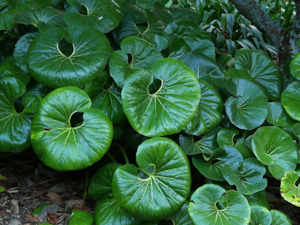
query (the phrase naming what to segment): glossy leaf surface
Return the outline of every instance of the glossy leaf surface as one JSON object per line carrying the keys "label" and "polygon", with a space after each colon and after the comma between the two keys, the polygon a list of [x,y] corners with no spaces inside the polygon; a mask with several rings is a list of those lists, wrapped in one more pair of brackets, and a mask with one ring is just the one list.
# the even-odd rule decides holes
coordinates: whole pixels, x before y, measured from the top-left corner
{"label": "glossy leaf surface", "polygon": [[240,193],[247,195],[255,193],[261,191],[265,189],[267,185],[267,180],[263,178],[266,171],[263,165],[254,158],[249,158],[241,162],[233,162],[229,164],[225,164],[222,169],[223,176],[227,182],[231,185],[235,185]]}
{"label": "glossy leaf surface", "polygon": [[269,166],[269,169],[272,175],[277,179],[281,179],[286,171],[295,169],[297,162],[297,150],[292,138],[284,131],[277,127],[260,127],[254,134],[252,140],[252,146],[253,152],[258,160],[262,163]]}
{"label": "glossy leaf surface", "polygon": [[211,86],[206,82],[202,80],[199,80],[200,89],[201,93],[201,99],[198,108],[194,117],[187,125],[185,129],[185,132],[192,135],[198,136],[207,132],[218,125],[221,121],[221,116],[223,109],[223,102],[221,97],[217,91]]}
{"label": "glossy leaf surface", "polygon": [[136,156],[136,161],[139,168],[131,164],[123,166],[116,170],[113,179],[113,194],[121,206],[132,215],[145,220],[159,220],[176,212],[184,203],[188,196],[190,191],[191,179],[190,169],[188,159],[180,147],[174,142],[166,138],[153,138],[143,142],[138,148]]}
{"label": "glossy leaf surface", "polygon": [[226,84],[227,88],[233,95],[226,100],[225,106],[226,112],[231,122],[237,127],[241,129],[247,130],[251,130],[256,128],[260,126],[264,122],[268,112],[267,106],[268,100],[264,93],[258,86],[248,80],[235,78],[227,80]]}
{"label": "glossy leaf surface", "polygon": [[31,139],[34,150],[40,159],[48,166],[57,170],[76,170],[85,168],[91,165],[101,159],[108,149],[112,140],[112,124],[109,118],[99,109],[90,109],[91,101],[87,94],[78,88],[74,87],[63,87],[55,90],[48,94],[43,100],[37,113],[34,118],[32,128]]}
{"label": "glossy leaf surface", "polygon": [[217,185],[211,184],[205,184],[196,190],[193,194],[191,198],[191,202],[189,206],[189,213],[194,222],[195,225],[200,225],[204,224],[209,225],[233,225],[231,224],[247,225],[250,221],[250,208],[246,199],[243,195],[236,191],[231,190],[227,191],[221,187]]}
{"label": "glossy leaf surface", "polygon": [[122,91],[122,96],[123,110],[133,128],[140,133],[146,136],[161,136],[180,132],[194,116],[200,100],[200,90],[198,82],[195,76],[191,70],[178,60],[168,58],[159,61],[154,64],[151,71],[140,70],[134,73],[126,82]]}
{"label": "glossy leaf surface", "polygon": [[90,26],[104,33],[107,33],[117,27],[122,18],[122,13],[121,8],[117,1],[111,0],[100,0],[96,1],[90,0],[66,0],[71,6],[66,10],[64,15],[64,19],[68,26],[85,27]]}
{"label": "glossy leaf surface", "polygon": [[297,81],[290,83],[283,93],[282,94],[281,99],[282,105],[290,117],[295,120],[300,121],[300,81]]}
{"label": "glossy leaf surface", "polygon": [[271,225],[272,219],[271,212],[270,214],[269,210],[264,207],[260,206],[251,206],[251,219],[249,225]]}
{"label": "glossy leaf surface", "polygon": [[[92,29],[84,30],[86,29],[69,28],[65,31],[60,28],[52,28],[42,33],[34,40],[29,49],[28,58],[27,58],[30,71],[35,80],[47,86],[54,88],[71,85],[81,87],[85,84],[91,81],[104,69],[111,51],[108,39],[102,34]],[[67,46],[71,45],[71,49],[63,50],[60,44],[63,39],[68,43]],[[71,36],[71,40],[67,38]]]}
{"label": "glossy leaf surface", "polygon": [[282,86],[282,80],[281,75],[279,70],[271,59],[264,54],[258,51],[252,50],[239,50],[235,55],[235,60],[234,64],[236,69],[247,69],[256,84],[263,88],[263,89],[266,94],[271,100],[275,100],[279,98],[281,94]]}
{"label": "glossy leaf surface", "polygon": [[270,211],[272,218],[272,225],[292,225],[292,224],[289,218],[282,212],[278,210],[272,209],[274,210],[270,210]]}
{"label": "glossy leaf surface", "polygon": [[81,210],[77,209],[73,209],[70,218],[68,220],[68,225],[93,225],[94,221],[94,219],[92,215],[86,211]]}
{"label": "glossy leaf surface", "polygon": [[145,40],[141,38],[135,37],[128,37],[121,42],[121,50],[118,50],[112,53],[109,63],[110,69],[110,73],[119,87],[123,88],[125,82],[128,77],[134,72],[139,69],[149,69],[157,61],[163,58],[160,52],[151,44]]}

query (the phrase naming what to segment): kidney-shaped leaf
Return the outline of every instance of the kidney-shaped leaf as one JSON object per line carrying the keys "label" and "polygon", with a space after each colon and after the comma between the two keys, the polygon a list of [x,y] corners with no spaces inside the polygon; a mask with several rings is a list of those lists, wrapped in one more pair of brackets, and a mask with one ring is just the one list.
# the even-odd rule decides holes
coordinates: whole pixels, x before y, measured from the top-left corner
{"label": "kidney-shaped leaf", "polygon": [[144,141],[138,148],[136,156],[136,161],[139,168],[133,165],[126,165],[117,169],[113,178],[113,195],[124,209],[134,216],[147,220],[158,220],[170,215],[178,210],[183,205],[189,194],[191,183],[191,177],[189,163],[187,158],[182,149],[174,142],[169,139],[157,137]]}
{"label": "kidney-shaped leaf", "polygon": [[271,214],[267,208],[260,206],[251,206],[251,219],[249,225],[271,225],[272,219],[272,218]]}
{"label": "kidney-shaped leaf", "polygon": [[248,204],[247,200],[243,195],[236,191],[232,190],[227,191],[221,187],[217,185],[213,184],[205,184],[196,190],[191,197],[191,201],[189,207],[189,213],[192,219],[196,225],[247,225],[250,221],[250,208]]}
{"label": "kidney-shaped leaf", "polygon": [[271,100],[275,100],[279,98],[281,93],[282,87],[282,81],[281,74],[279,70],[271,59],[262,53],[258,51],[254,50],[239,50],[235,55],[235,60],[234,64],[236,69],[247,69],[256,84],[260,86],[264,90],[266,94]]}
{"label": "kidney-shaped leaf", "polygon": [[300,207],[300,184],[296,185],[297,180],[298,182],[299,176],[296,172],[292,171],[287,171],[284,175],[281,180],[280,188],[281,196],[288,202],[298,207]]}
{"label": "kidney-shaped leaf", "polygon": [[295,120],[300,121],[300,81],[297,81],[290,83],[283,93],[282,94],[281,99],[282,105],[290,117]]}
{"label": "kidney-shaped leaf", "polygon": [[120,5],[117,2],[119,1],[109,0],[96,0],[98,1],[90,0],[69,0],[67,1],[71,6],[67,8],[64,15],[64,19],[68,26],[84,27],[89,26],[93,27],[101,32],[106,33],[112,30],[117,27],[122,18],[122,13]]}
{"label": "kidney-shaped leaf", "polygon": [[235,78],[227,80],[226,84],[227,88],[234,96],[228,98],[225,104],[226,113],[233,124],[238,128],[246,130],[250,130],[254,129],[258,127],[264,122],[268,112],[267,103],[268,103],[268,99],[260,87],[259,87],[250,81],[244,79]]}
{"label": "kidney-shaped leaf", "polygon": [[267,122],[272,124],[276,126],[285,126],[290,125],[293,123],[292,119],[291,119],[283,108],[280,102],[269,102],[268,105],[268,114],[266,120]]}
{"label": "kidney-shaped leaf", "polygon": [[19,152],[24,150],[30,146],[30,137],[31,123],[33,115],[31,112],[27,113],[27,106],[25,105],[24,109],[19,111],[16,107],[15,101],[20,97],[26,92],[26,86],[19,80],[15,78],[11,77],[7,77],[0,79],[0,151],[15,152]]}
{"label": "kidney-shaped leaf", "polygon": [[109,63],[110,71],[110,75],[112,76],[119,87],[123,88],[125,82],[128,77],[135,71],[142,68],[146,69],[150,68],[155,62],[163,58],[160,52],[151,44],[145,40],[141,38],[137,37],[128,37],[121,42],[121,50],[118,50],[112,53]]}
{"label": "kidney-shaped leaf", "polygon": [[48,94],[42,101],[39,109],[33,120],[31,139],[34,150],[40,159],[48,166],[54,169],[63,171],[70,170],[76,170],[85,168],[91,165],[101,159],[108,149],[112,140],[112,123],[108,117],[99,109],[90,109],[91,101],[87,94],[78,88],[74,87],[63,87],[55,90]]}
{"label": "kidney-shaped leaf", "polygon": [[233,162],[229,164],[225,164],[222,169],[223,176],[227,182],[231,185],[235,185],[240,193],[247,195],[255,193],[265,189],[267,185],[267,180],[262,177],[266,171],[263,165],[254,158],[249,158],[241,162]]}
{"label": "kidney-shaped leaf", "polygon": [[198,81],[191,69],[187,67],[184,63],[178,60],[170,58],[159,60],[154,64],[151,71],[141,70],[135,72],[126,82],[122,91],[123,110],[133,128],[140,133],[146,136],[160,136],[172,134],[180,132],[194,116],[200,100],[200,90]]}
{"label": "kidney-shaped leaf", "polygon": [[279,128],[269,126],[271,127],[260,127],[254,134],[252,140],[252,146],[253,152],[258,160],[262,163],[269,166],[269,169],[272,175],[277,179],[281,179],[286,171],[295,169],[297,162],[297,150],[295,145],[291,136]]}
{"label": "kidney-shaped leaf", "polygon": [[201,100],[198,107],[197,111],[194,117],[187,125],[185,129],[185,132],[192,135],[198,136],[207,132],[218,125],[221,121],[221,116],[223,109],[223,102],[221,97],[217,91],[211,86],[206,82],[202,80],[199,80],[200,87],[201,93]]}
{"label": "kidney-shaped leaf", "polygon": [[66,30],[59,28],[52,28],[54,29],[49,29],[37,36],[29,48],[27,62],[28,60],[29,69],[35,80],[50,87],[55,88],[65,86],[76,86],[81,87],[85,84],[93,80],[103,69],[105,67],[111,51],[111,48],[108,39],[102,34],[92,29],[87,29],[69,28]]}

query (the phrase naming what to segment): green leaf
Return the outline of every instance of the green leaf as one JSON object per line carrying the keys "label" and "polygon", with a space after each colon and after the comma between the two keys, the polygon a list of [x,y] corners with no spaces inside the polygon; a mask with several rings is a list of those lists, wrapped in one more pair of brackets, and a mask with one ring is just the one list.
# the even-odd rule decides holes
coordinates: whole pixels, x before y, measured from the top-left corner
{"label": "green leaf", "polygon": [[140,8],[145,9],[152,9],[158,4],[163,5],[169,0],[150,0],[152,1],[146,0],[137,0],[137,4]]}
{"label": "green leaf", "polygon": [[156,137],[145,141],[138,147],[136,158],[136,162],[139,168],[131,164],[123,166],[117,169],[113,178],[113,195],[124,209],[134,216],[146,220],[159,220],[176,212],[185,202],[190,192],[191,178],[189,163],[187,157],[179,146],[174,142],[169,139]]}
{"label": "green leaf", "polygon": [[268,105],[268,114],[266,118],[266,120],[267,122],[272,124],[275,126],[284,126],[291,125],[293,122],[286,112],[283,108],[280,102],[269,102]]}
{"label": "green leaf", "polygon": [[110,0],[100,0],[96,1],[90,0],[66,0],[71,6],[67,8],[64,14],[64,20],[68,26],[85,27],[92,27],[104,33],[107,33],[117,27],[122,18],[122,14],[121,7],[116,1]]}
{"label": "green leaf", "polygon": [[252,140],[252,146],[253,152],[258,160],[262,163],[268,166],[271,173],[274,178],[280,180],[286,171],[295,169],[297,162],[297,150],[292,138],[284,131],[277,127],[260,127],[254,134]]}
{"label": "green leaf", "polygon": [[76,209],[74,209],[73,208],[72,213],[68,220],[68,225],[93,225],[94,221],[94,220],[93,216],[89,213],[85,211]]}
{"label": "green leaf", "polygon": [[132,36],[136,36],[144,39],[153,44],[157,38],[164,39],[162,36],[163,31],[167,23],[152,11],[149,10],[145,11],[141,9],[134,4],[129,4],[131,3],[126,2],[126,6],[128,9],[124,11],[124,15],[118,27],[114,31],[114,37],[117,43],[120,43],[124,38]]}
{"label": "green leaf", "polygon": [[232,224],[247,225],[250,221],[250,208],[246,199],[243,195],[236,191],[232,190],[227,191],[221,187],[217,185],[211,184],[207,184],[200,187],[195,191],[191,197],[191,201],[189,207],[189,213],[195,224],[196,225],[216,225],[214,224],[223,225],[234,225]]}
{"label": "green leaf", "polygon": [[218,146],[216,139],[218,130],[221,129],[218,127],[199,137],[191,136],[193,135],[188,135],[180,134],[179,139],[180,146],[183,148],[184,152],[188,155],[196,155],[198,154],[211,155],[212,153]]}
{"label": "green leaf", "polygon": [[88,194],[92,199],[96,200],[100,200],[108,196],[112,197],[112,180],[114,172],[122,165],[118,163],[108,163],[102,167],[98,170],[96,172],[91,178],[89,183]]}
{"label": "green leaf", "polygon": [[292,225],[292,224],[289,218],[282,212],[278,210],[272,209],[274,210],[270,210],[270,211],[272,218],[272,225]]}
{"label": "green leaf", "polygon": [[111,224],[111,225],[115,224],[122,225],[140,225],[145,224],[138,220],[134,217],[130,215],[123,209],[115,198],[106,198],[96,203],[98,204],[97,205],[95,209],[95,225],[106,225]]}
{"label": "green leaf", "polygon": [[281,74],[279,70],[271,59],[262,53],[258,51],[254,50],[239,50],[235,55],[234,59],[235,59],[234,65],[236,69],[247,69],[256,84],[260,86],[271,100],[275,100],[279,98],[281,94],[282,88],[282,81]]}
{"label": "green leaf", "polygon": [[7,182],[7,178],[0,174],[0,193],[6,190]]}
{"label": "green leaf", "polygon": [[297,81],[290,83],[283,93],[282,92],[281,101],[282,105],[290,117],[295,120],[300,121],[300,81]]}
{"label": "green leaf", "polygon": [[270,206],[266,196],[266,192],[264,189],[263,191],[257,192],[251,195],[246,195],[245,197],[247,198],[249,205],[253,206],[257,205],[258,206],[262,206],[268,209],[270,209]]}
{"label": "green leaf", "polygon": [[201,155],[193,156],[192,160],[193,164],[202,175],[209,179],[216,181],[224,181],[224,178],[222,174],[222,170],[225,164],[230,164],[234,162],[240,162],[243,160],[242,156],[235,148],[227,146],[224,146],[224,148],[220,148],[215,150],[210,156]]}
{"label": "green leaf", "polygon": [[9,30],[15,27],[16,17],[22,13],[23,12],[28,10],[42,7],[51,4],[51,0],[16,0],[10,1],[12,0],[2,0],[0,4],[0,30]]}
{"label": "green leaf", "polygon": [[49,214],[47,213],[51,214],[55,214],[57,211],[59,207],[57,204],[51,203],[45,203],[47,204],[43,204],[37,207],[32,213],[33,216],[37,215],[42,219],[46,219],[46,216]]}
{"label": "green leaf", "polygon": [[298,207],[300,207],[300,187],[299,182],[297,186],[296,184],[297,180],[298,182],[299,176],[295,171],[287,171],[281,179],[280,189],[281,195],[286,201]]}
{"label": "green leaf", "polygon": [[300,53],[298,53],[293,59],[290,63],[290,71],[291,75],[297,79],[298,81],[300,78]]}
{"label": "green leaf", "polygon": [[110,70],[110,74],[114,79],[117,84],[120,88],[123,88],[125,82],[130,75],[137,70],[142,69],[150,69],[153,64],[157,61],[163,58],[160,52],[151,44],[145,40],[141,38],[135,37],[129,37],[124,39],[121,43],[121,50],[118,50],[112,53],[109,63]]}
{"label": "green leaf", "polygon": [[[212,42],[203,41],[204,39],[208,39],[207,35],[198,25],[193,22],[183,21],[174,21],[171,23],[164,29],[163,36],[167,38],[169,41],[173,38],[179,38],[184,40],[190,48],[192,51],[197,49],[199,46],[204,45],[209,45],[208,47],[213,51],[214,51],[212,44],[211,46]],[[214,60],[214,54],[210,54],[208,55],[213,57]]]}
{"label": "green leaf", "polygon": [[217,136],[217,140],[219,147],[230,146],[235,147],[242,155],[244,159],[248,158],[253,156],[249,148],[246,146],[245,139],[244,137],[239,138],[235,137],[239,134],[239,131],[235,129],[222,128],[218,133]]}
{"label": "green leaf", "polygon": [[93,80],[105,67],[111,51],[108,39],[102,34],[92,29],[85,29],[69,28],[65,30],[58,28],[53,28],[45,31],[35,38],[29,49],[27,61],[28,61],[29,69],[34,79],[43,84],[53,88],[65,86],[76,86],[81,87],[85,84]]}
{"label": "green leaf", "polygon": [[171,220],[174,225],[194,225],[194,224],[189,214],[188,213],[189,202],[185,202],[182,206],[179,211],[178,211],[168,218],[168,220]]}
{"label": "green leaf", "polygon": [[16,78],[21,81],[26,85],[29,83],[30,78],[30,74],[27,73],[17,66],[16,62],[13,57],[8,57],[0,66],[0,78],[5,77],[12,77]]}
{"label": "green leaf", "polygon": [[17,23],[27,25],[31,25],[35,27],[41,32],[52,27],[61,27],[65,26],[65,25],[61,17],[62,16],[62,12],[50,6],[47,7],[39,9],[25,11],[23,12],[19,15],[18,16],[16,20]]}
{"label": "green leaf", "polygon": [[194,117],[187,125],[185,129],[185,132],[192,135],[198,136],[207,132],[211,130],[218,125],[221,121],[221,116],[223,109],[223,102],[221,97],[217,91],[205,81],[199,79],[199,82],[201,94],[201,100],[199,104],[198,108]]}
{"label": "green leaf", "polygon": [[39,33],[26,33],[26,34],[20,37],[15,46],[13,56],[17,65],[26,73],[28,73],[27,63],[26,60],[28,49],[30,45],[34,39],[38,34]]}
{"label": "green leaf", "polygon": [[272,218],[271,214],[267,208],[260,206],[251,206],[251,219],[249,225],[271,225],[272,219]]}
{"label": "green leaf", "polygon": [[122,91],[122,96],[123,110],[133,128],[141,134],[149,137],[156,136],[160,136],[172,134],[180,132],[194,116],[200,100],[200,90],[198,81],[190,68],[189,68],[180,61],[175,59],[167,58],[159,61],[154,64],[151,71],[141,70],[135,72],[126,82]]}
{"label": "green leaf", "polygon": [[264,179],[263,177],[266,171],[263,165],[254,158],[249,158],[241,162],[233,162],[229,164],[225,164],[222,169],[222,174],[226,181],[231,185],[235,185],[240,193],[246,195],[252,194],[261,191],[265,189],[267,185],[267,179]]}
{"label": "green leaf", "polygon": [[267,106],[268,100],[262,90],[258,86],[251,82],[244,79],[235,78],[227,80],[226,84],[227,88],[234,96],[228,98],[225,104],[226,114],[228,115],[229,119],[234,125],[240,129],[248,130],[252,130],[262,125],[267,115],[268,111]]}
{"label": "green leaf", "polygon": [[26,112],[28,106],[24,105],[20,97],[24,95],[26,91],[26,86],[19,80],[15,78],[11,77],[5,77],[0,80],[0,151],[9,152],[20,152],[30,147],[30,135],[31,125],[33,113],[29,112]]}
{"label": "green leaf", "polygon": [[93,108],[97,108],[101,110],[112,120],[113,124],[115,124],[120,125],[125,123],[126,121],[126,117],[124,113],[123,112],[122,108],[121,89],[114,83],[112,78],[107,74],[104,74],[96,81],[103,84],[97,87],[98,94],[92,98],[92,106]]}
{"label": "green leaf", "polygon": [[113,134],[112,133],[113,128],[110,120],[100,109],[90,109],[91,105],[91,100],[85,92],[75,87],[66,87],[57,89],[48,94],[42,101],[39,109],[33,120],[31,135],[31,140],[34,150],[40,159],[48,166],[54,169],[63,171],[70,170],[77,170],[85,168],[91,165],[101,159],[108,149],[111,143]]}

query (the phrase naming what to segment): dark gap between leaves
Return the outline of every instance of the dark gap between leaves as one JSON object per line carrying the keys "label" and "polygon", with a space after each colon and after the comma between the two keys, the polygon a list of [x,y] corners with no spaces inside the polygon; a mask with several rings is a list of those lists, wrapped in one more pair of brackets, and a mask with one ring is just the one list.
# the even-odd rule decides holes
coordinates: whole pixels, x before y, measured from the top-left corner
{"label": "dark gap between leaves", "polygon": [[149,92],[149,94],[153,94],[157,92],[160,88],[162,84],[162,81],[159,79],[154,78],[152,83],[150,84],[148,88]]}

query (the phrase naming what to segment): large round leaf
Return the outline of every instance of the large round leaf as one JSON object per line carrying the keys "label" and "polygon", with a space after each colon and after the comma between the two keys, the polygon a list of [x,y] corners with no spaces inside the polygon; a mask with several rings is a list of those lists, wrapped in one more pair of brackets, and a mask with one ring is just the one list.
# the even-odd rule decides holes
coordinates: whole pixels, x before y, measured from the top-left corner
{"label": "large round leaf", "polygon": [[[69,28],[66,30],[59,28],[52,28],[42,33],[37,37],[35,39],[31,45],[28,52],[28,63],[30,71],[35,80],[48,86],[54,88],[71,85],[81,87],[85,84],[91,81],[102,71],[106,64],[110,54],[111,50],[108,39],[102,34],[92,29],[76,28]],[[63,47],[62,43],[70,42]],[[72,45],[71,50],[68,48],[71,43]]]}
{"label": "large round leaf", "polygon": [[282,87],[282,81],[281,74],[279,70],[271,59],[264,54],[258,51],[254,50],[240,50],[235,54],[235,58],[234,64],[236,69],[247,69],[256,84],[260,86],[271,100],[275,100],[279,98],[281,93]]}
{"label": "large round leaf", "polygon": [[88,195],[95,200],[100,200],[107,196],[110,197],[112,196],[112,189],[111,184],[112,186],[112,180],[114,172],[122,165],[118,163],[108,163],[102,167],[98,170],[96,172],[92,177],[89,182]]}
{"label": "large round leaf", "polygon": [[300,81],[296,81],[291,83],[290,83],[283,93],[281,97],[282,105],[290,117],[295,120],[300,121]]}
{"label": "large round leaf", "polygon": [[191,177],[188,159],[180,147],[174,142],[169,139],[156,137],[145,141],[138,147],[136,158],[136,162],[139,168],[131,164],[123,166],[117,169],[113,178],[113,195],[124,209],[134,216],[147,220],[158,220],[170,215],[178,210],[183,205],[189,194],[191,183]]}
{"label": "large round leaf", "polygon": [[278,210],[272,209],[274,210],[270,210],[270,211],[272,218],[272,225],[292,225],[292,224],[289,218],[282,212]]}
{"label": "large round leaf", "polygon": [[31,121],[33,116],[32,112],[28,111],[28,105],[21,102],[24,108],[23,110],[17,110],[16,107],[15,101],[20,97],[26,92],[26,86],[19,80],[15,78],[10,77],[0,78],[0,151],[11,152],[19,152],[26,149],[30,146],[30,139]]}
{"label": "large round leaf", "polygon": [[271,225],[272,219],[272,218],[271,214],[267,208],[260,206],[251,206],[251,219],[249,225]]}
{"label": "large round leaf", "polygon": [[64,19],[68,26],[85,27],[90,26],[104,33],[107,33],[117,27],[122,18],[122,13],[121,8],[117,1],[111,0],[96,0],[98,1],[90,0],[66,0],[71,6],[67,8],[64,15]]}
{"label": "large round leaf", "polygon": [[267,180],[263,178],[266,171],[263,165],[254,158],[249,158],[241,162],[233,162],[229,164],[225,164],[222,169],[222,174],[226,181],[231,185],[235,185],[240,193],[247,195],[255,193],[261,191],[265,189],[267,185]]}
{"label": "large round leaf", "polygon": [[299,176],[296,172],[292,171],[287,171],[284,175],[281,180],[280,188],[281,196],[288,202],[298,207],[300,207],[300,184],[296,185],[297,180],[298,182]]}
{"label": "large round leaf", "polygon": [[200,88],[201,94],[201,100],[198,107],[197,111],[194,117],[187,125],[185,129],[185,132],[192,135],[198,136],[205,133],[209,131],[218,125],[221,121],[221,116],[223,109],[223,102],[221,97],[217,91],[205,81],[199,79]]}
{"label": "large round leaf", "polygon": [[254,134],[252,140],[252,148],[255,155],[260,162],[268,166],[271,173],[277,180],[281,179],[286,171],[295,169],[297,162],[297,149],[294,143],[292,138],[285,132],[277,127],[260,127]]}
{"label": "large round leaf", "polygon": [[77,209],[73,209],[72,212],[72,213],[68,220],[68,225],[93,225],[94,221],[94,219],[92,215],[89,212]]}
{"label": "large round leaf", "polygon": [[233,124],[237,127],[241,129],[250,130],[254,129],[260,126],[264,122],[268,112],[267,103],[268,103],[268,99],[263,92],[260,87],[259,87],[250,81],[244,79],[235,78],[227,80],[226,84],[227,88],[234,96],[228,98],[225,104],[226,113]]}
{"label": "large round leaf", "polygon": [[218,148],[218,144],[216,139],[217,135],[217,131],[218,132],[220,128],[218,127],[211,131],[199,137],[195,137],[191,135],[187,135],[181,134],[179,137],[179,142],[184,151],[187,155],[196,155],[198,154],[211,155],[214,150]]}
{"label": "large round leaf", "polygon": [[207,184],[202,186],[195,191],[191,197],[191,202],[189,206],[189,213],[195,224],[196,225],[247,225],[250,221],[250,208],[246,199],[243,195],[236,191],[231,190],[227,191],[221,187],[217,185],[211,184]]}
{"label": "large round leaf", "polygon": [[191,69],[186,66],[183,62],[175,59],[167,58],[168,59],[163,59],[154,64],[151,71],[141,70],[135,72],[126,82],[122,91],[123,110],[133,128],[140,133],[146,136],[160,136],[172,134],[180,132],[194,116],[200,100],[200,91],[199,84]]}
{"label": "large round leaf", "polygon": [[63,87],[55,90],[48,94],[43,100],[38,111],[33,120],[31,136],[32,144],[37,155],[47,166],[57,170],[76,170],[85,168],[91,165],[101,159],[108,149],[112,140],[112,124],[109,118],[99,109],[90,109],[91,101],[87,94],[78,88],[74,87]]}
{"label": "large round leaf", "polygon": [[109,225],[107,224],[115,225],[113,224],[120,225],[140,225],[144,224],[132,216],[130,215],[123,209],[115,198],[105,198],[97,203],[95,210],[94,217],[95,215],[95,225]]}
{"label": "large round leaf", "polygon": [[121,42],[121,50],[118,50],[112,53],[109,63],[110,71],[110,75],[112,76],[119,87],[123,88],[125,82],[128,77],[135,71],[142,68],[146,69],[150,68],[155,62],[163,58],[160,52],[151,44],[145,40],[141,38],[135,37],[128,37]]}

